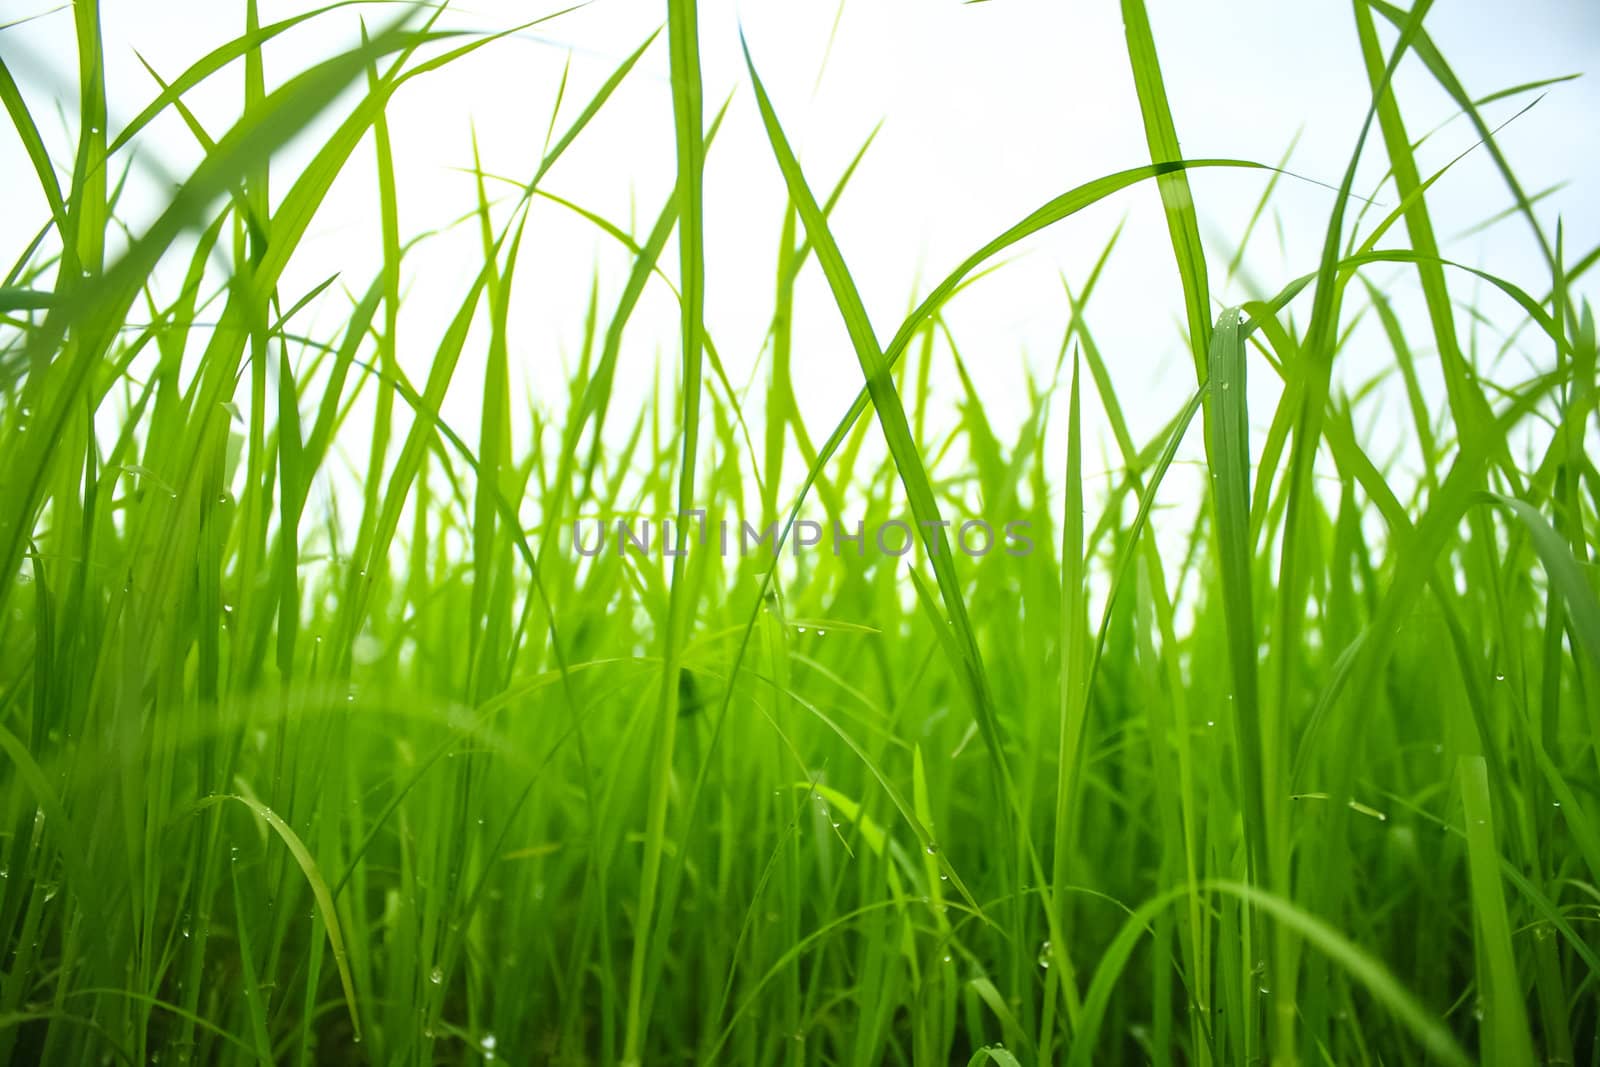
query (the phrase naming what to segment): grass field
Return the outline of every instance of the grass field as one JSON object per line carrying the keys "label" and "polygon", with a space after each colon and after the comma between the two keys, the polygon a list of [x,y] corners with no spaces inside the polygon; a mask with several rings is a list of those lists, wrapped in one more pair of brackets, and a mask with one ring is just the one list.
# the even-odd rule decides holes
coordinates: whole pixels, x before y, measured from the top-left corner
{"label": "grass field", "polygon": [[[1121,0],[1150,162],[1061,192],[958,264],[939,265],[893,334],[875,333],[828,219],[852,176],[803,168],[753,61],[746,83],[788,191],[761,378],[748,391],[730,382],[706,325],[705,172],[721,104],[702,92],[695,0],[668,0],[666,24],[588,100],[564,100],[538,172],[511,187],[481,174],[461,226],[481,236],[481,268],[449,295],[457,311],[420,375],[398,358],[415,235],[401,231],[385,105],[402,86],[499,43],[494,35],[445,33],[439,10],[374,4],[363,45],[301,70],[266,70],[265,44],[291,28],[241,4],[238,38],[178,73],[125,128],[108,129],[97,3],[73,5],[80,93],[75,158],[51,157],[42,112],[0,66],[0,96],[27,156],[50,211],[0,290],[0,1062],[216,1064],[1600,1064],[1600,604],[1596,592],[1596,326],[1584,293],[1600,249],[1573,249],[1539,217],[1489,123],[1428,35],[1430,0],[1352,4],[1372,108],[1346,174],[1330,174],[1323,253],[1238,308],[1216,303],[1228,261],[1202,245],[1191,170],[1267,189],[1295,180],[1246,161],[1183,159],[1144,1]],[[1097,346],[1093,276],[1074,290],[1054,375],[1033,385],[1021,422],[990,419],[942,310],[1037,232],[1149,185],[1160,187],[1173,256],[1148,272],[1182,295],[1193,395],[1151,440],[1135,439],[1108,366],[1141,357]],[[510,334],[519,260],[550,254],[523,230],[542,181],[651,49],[669,53],[677,185],[636,233],[594,217],[632,256],[631,274],[597,289],[566,395],[526,397]],[[1388,84],[1401,61],[1424,68],[1474,129],[1548,270],[1523,284],[1442,258],[1413,129]],[[376,167],[382,269],[305,292],[280,286],[337,175]],[[205,153],[147,227],[125,231],[118,204],[140,128],[176,111]],[[860,369],[858,402],[835,424],[800,417],[795,318],[842,318]],[[667,284],[682,311],[655,404],[614,403],[626,327],[645,287]],[[214,78],[243,86],[239,123],[208,131],[184,96]],[[574,531],[620,520],[655,529],[651,550],[580,551]],[[1027,523],[1034,551],[963,552],[964,522]],[[778,531],[784,548],[717,552],[719,523]],[[1354,344],[1377,345],[1381,375],[1353,385],[1334,365]],[[1369,414],[1383,401],[1412,465],[1371,447]],[[294,174],[269,164],[315,118],[320,141]],[[1162,485],[1185,449],[1204,456],[1200,493]],[[807,522],[869,534],[796,551]],[[302,309],[333,303],[338,328],[302,332]],[[869,533],[892,521],[916,538],[902,556]],[[800,305],[797,278],[824,277],[831,303]],[[1388,169],[1380,190],[1354,188],[1358,158]],[[463,400],[451,380],[466,366],[482,391]],[[1543,82],[1496,95],[1532,103]],[[1399,314],[1396,286],[1426,312]]]}

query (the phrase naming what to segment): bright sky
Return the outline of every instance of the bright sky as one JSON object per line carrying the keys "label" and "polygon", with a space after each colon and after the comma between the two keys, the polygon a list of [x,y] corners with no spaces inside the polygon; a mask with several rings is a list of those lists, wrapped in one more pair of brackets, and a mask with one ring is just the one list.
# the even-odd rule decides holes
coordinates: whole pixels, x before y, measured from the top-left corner
{"label": "bright sky", "polygon": [[[877,123],[884,127],[833,218],[836,233],[882,338],[925,290],[973,249],[1051,197],[1101,174],[1149,161],[1114,0],[988,0],[863,0],[768,3],[703,0],[700,17],[708,118],[730,92],[733,106],[711,152],[707,179],[708,325],[736,383],[761,366],[784,193],[748,87],[739,44],[740,27],[814,187],[827,190]],[[960,296],[947,315],[997,427],[1015,426],[1025,406],[1024,367],[1048,375],[1068,316],[1059,276],[1079,287],[1118,222],[1126,226],[1089,316],[1141,440],[1169,418],[1195,384],[1179,331],[1180,291],[1154,186],[1129,191],[1021,246],[1015,262]],[[1326,0],[1148,0],[1184,153],[1276,162],[1298,134],[1291,170],[1337,185],[1369,100],[1350,5]],[[564,128],[616,64],[663,21],[663,4],[599,0],[409,85],[392,106],[403,238],[452,225],[472,208],[473,131],[487,170],[525,181],[534,171],[568,56],[572,66],[557,128]],[[613,240],[557,204],[537,206],[518,270],[513,352],[539,405],[560,407],[565,363],[576,358],[591,279],[598,270],[603,312],[612,306],[631,259]],[[642,237],[662,205],[674,178],[671,109],[664,35],[544,185]],[[1600,5],[1590,0],[1438,0],[1427,27],[1474,97],[1549,76],[1600,70]],[[1569,260],[1600,244],[1600,213],[1591,176],[1600,152],[1600,83],[1592,76],[1558,85],[1499,136],[1530,195],[1569,182],[1538,203],[1542,219],[1563,219]],[[243,28],[243,5],[206,0],[103,2],[113,133],[158,91],[134,51],[167,80]],[[286,304],[337,270],[350,290],[364,290],[379,263],[371,147],[362,147],[330,199],[283,286]],[[820,439],[843,411],[862,379],[818,270],[803,277],[794,356],[803,410]],[[0,32],[0,54],[24,86],[53,153],[71,160],[72,16],[66,8]],[[460,225],[420,245],[408,261],[403,356],[419,372],[479,264],[476,229]],[[1283,181],[1245,264],[1262,292],[1314,268],[1333,193],[1312,183]],[[1266,181],[1262,175],[1212,170],[1192,178],[1217,281]],[[1430,194],[1438,233],[1446,239],[1509,207],[1511,198],[1482,150],[1466,158]],[[677,316],[670,292],[654,282],[626,337],[621,380],[631,403],[642,402],[657,363],[675,364]],[[1510,276],[1541,296],[1549,284],[1527,227],[1515,218],[1447,243],[1446,255]],[[273,42],[266,56],[269,84],[354,41],[361,11],[376,26],[397,10],[383,5],[340,9]],[[15,136],[0,137],[6,199],[0,233],[14,257],[47,215]],[[1418,61],[1408,59],[1398,82],[1414,139],[1456,111]],[[187,98],[214,137],[236,117],[243,71],[230,67]],[[493,31],[556,8],[512,0],[464,0],[450,24]],[[181,176],[198,158],[191,135],[171,116],[140,141],[142,154]],[[1457,117],[1422,148],[1425,171],[1473,145],[1471,125]],[[1389,361],[1375,332],[1343,361],[1352,382]],[[480,345],[459,373],[453,416],[471,425]],[[1399,268],[1371,273],[1411,315],[1419,305],[1413,275]],[[1258,363],[1252,389],[1254,423],[1265,427],[1275,393]],[[134,229],[150,217],[160,185],[137,184],[128,207]],[[317,137],[314,130],[275,165],[280,193]],[[0,0],[0,23],[48,10],[55,0]],[[1357,187],[1370,192],[1385,168],[1376,134]],[[331,334],[343,308],[335,301],[298,325]],[[264,23],[305,10],[304,2],[262,1]],[[1514,322],[1509,302],[1482,294],[1482,307],[1496,323]],[[1531,94],[1488,107],[1491,122],[1503,122],[1534,98]],[[1467,277],[1451,278],[1458,301],[1480,299]],[[1213,294],[1231,303],[1255,293],[1238,282]],[[1524,362],[1496,372],[1508,384],[1526,376]],[[948,399],[955,379],[946,362],[937,380]],[[1375,418],[1379,457],[1394,439]]]}

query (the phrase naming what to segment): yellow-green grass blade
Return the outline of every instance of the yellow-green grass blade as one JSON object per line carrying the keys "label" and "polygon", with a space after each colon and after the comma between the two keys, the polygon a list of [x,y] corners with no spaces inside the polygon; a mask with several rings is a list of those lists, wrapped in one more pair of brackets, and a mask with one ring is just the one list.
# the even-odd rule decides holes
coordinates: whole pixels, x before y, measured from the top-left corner
{"label": "yellow-green grass blade", "polygon": [[[1210,289],[1192,190],[1185,170],[1162,174],[1157,180],[1166,215],[1168,229],[1183,289],[1189,336],[1198,381],[1205,377],[1211,327]],[[1141,112],[1142,122],[1152,161],[1157,164],[1174,163],[1183,158],[1162,75],[1144,0],[1122,0],[1121,8],[1128,51]]]}
{"label": "yellow-green grass blade", "polygon": [[847,329],[881,425],[932,566],[944,608],[949,615],[962,655],[959,663],[995,773],[995,785],[1005,794],[1012,792],[997,713],[963,595],[952,564],[953,554],[927,472],[913,439],[903,406],[889,375],[890,366],[872,328],[854,282],[819,205],[806,182],[746,47],[745,58],[769,140],[794,204],[807,231]]}
{"label": "yellow-green grass blade", "polygon": [[[674,535],[683,540],[694,500],[700,416],[705,282],[703,195],[705,149],[696,0],[671,0],[668,9],[668,37],[677,165],[676,194],[678,209],[682,409],[678,429],[682,442],[679,460]],[[653,743],[643,865],[640,880],[624,1035],[623,1063],[639,1063],[648,1022],[642,1013],[645,976],[666,827],[677,725],[681,647],[694,620],[686,587],[685,556],[680,552],[673,557],[662,650],[663,666]]]}

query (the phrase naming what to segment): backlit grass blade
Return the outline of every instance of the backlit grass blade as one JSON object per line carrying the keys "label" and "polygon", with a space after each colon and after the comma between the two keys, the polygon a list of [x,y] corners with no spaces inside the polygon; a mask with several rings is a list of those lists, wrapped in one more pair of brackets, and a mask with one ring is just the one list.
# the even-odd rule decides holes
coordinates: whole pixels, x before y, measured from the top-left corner
{"label": "backlit grass blade", "polygon": [[[682,381],[679,430],[682,440],[678,470],[675,535],[685,539],[694,498],[700,415],[705,275],[703,206],[704,130],[696,0],[670,0],[668,11],[668,33],[677,166],[677,184]],[[663,666],[654,739],[644,856],[629,984],[623,1062],[640,1063],[646,1023],[641,1013],[644,981],[666,825],[678,713],[680,654],[694,618],[686,585],[684,554],[673,558],[662,652]]]}
{"label": "backlit grass blade", "polygon": [[4,104],[18,136],[38,178],[40,189],[51,212],[52,219],[59,232],[66,232],[66,205],[47,150],[31,113],[7,65],[0,60],[0,103]]}
{"label": "backlit grass blade", "polygon": [[[1168,228],[1183,288],[1188,325],[1197,378],[1205,378],[1205,354],[1210,346],[1211,315],[1209,283],[1192,191],[1185,170],[1164,173],[1156,180],[1166,212]],[[1183,159],[1170,108],[1144,0],[1123,0],[1121,7],[1125,32],[1145,133],[1153,163],[1172,163]]]}
{"label": "backlit grass blade", "polygon": [[[1550,240],[1534,214],[1529,200],[1503,152],[1480,113],[1478,104],[1472,100],[1428,34],[1418,27],[1411,47],[1439,84],[1470,119],[1514,197],[1520,211],[1528,222],[1548,263],[1554,266],[1555,256]],[[1361,5],[1377,11],[1398,28],[1410,33],[1408,23],[1419,22],[1414,11],[1410,13],[1382,0],[1360,0]]]}
{"label": "backlit grass blade", "polygon": [[831,289],[867,381],[866,385],[927,550],[944,605],[963,653],[960,666],[971,695],[980,730],[987,745],[998,788],[1005,794],[1011,791],[999,723],[978,646],[952,562],[953,553],[923,460],[918,452],[899,396],[889,376],[890,365],[876,338],[855,285],[819,205],[806,182],[746,48],[745,57],[769,140],[781,171]]}
{"label": "backlit grass blade", "polygon": [[[1062,523],[1059,649],[1059,738],[1051,886],[1057,925],[1063,935],[1071,935],[1065,888],[1075,879],[1071,868],[1081,816],[1078,808],[1087,717],[1090,709],[1087,561],[1084,556],[1084,502],[1078,361],[1074,359],[1069,396],[1066,465],[1064,476],[1065,503]],[[1052,937],[1051,946],[1059,971],[1058,982],[1075,983],[1077,979],[1071,960],[1071,946]],[[1076,989],[1068,1000],[1076,1000]]]}

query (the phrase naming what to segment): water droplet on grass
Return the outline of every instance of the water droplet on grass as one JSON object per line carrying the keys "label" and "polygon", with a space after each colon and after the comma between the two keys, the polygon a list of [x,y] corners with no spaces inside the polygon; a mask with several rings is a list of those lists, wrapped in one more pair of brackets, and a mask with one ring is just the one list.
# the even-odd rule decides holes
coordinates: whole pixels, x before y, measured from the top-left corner
{"label": "water droplet on grass", "polygon": [[936,855],[940,849],[937,843],[931,841],[926,844],[925,849],[926,854],[931,855]]}
{"label": "water droplet on grass", "polygon": [[443,984],[444,974],[441,967],[436,965],[429,974],[429,980],[432,984],[437,985]]}
{"label": "water droplet on grass", "polygon": [[1048,969],[1051,965],[1051,943],[1048,939],[1041,944],[1037,958],[1038,965],[1043,969]]}

